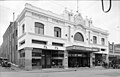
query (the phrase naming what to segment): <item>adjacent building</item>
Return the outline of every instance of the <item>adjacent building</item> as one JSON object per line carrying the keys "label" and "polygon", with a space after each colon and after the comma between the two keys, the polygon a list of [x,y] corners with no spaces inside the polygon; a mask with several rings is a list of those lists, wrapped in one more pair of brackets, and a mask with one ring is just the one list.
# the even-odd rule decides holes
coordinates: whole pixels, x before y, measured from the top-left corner
{"label": "adjacent building", "polygon": [[0,46],[0,58],[2,55],[2,46]]}
{"label": "adjacent building", "polygon": [[114,44],[114,42],[112,42],[112,45],[109,41],[109,60],[110,62],[115,59],[120,59],[120,44]]}
{"label": "adjacent building", "polygon": [[17,59],[18,54],[17,49],[18,48],[17,45],[17,34],[18,36],[17,31],[17,22],[10,22],[10,24],[7,29],[3,36],[3,42],[1,47],[2,49],[1,55],[2,54],[1,56],[7,58],[8,60],[9,61],[16,64],[18,63],[18,57]]}
{"label": "adjacent building", "polygon": [[[65,9],[62,15],[59,15],[54,13],[50,11],[44,10],[40,8],[34,6],[30,4],[26,4],[25,7],[21,13],[18,17],[15,22],[17,23],[15,29],[13,29],[13,33],[7,32],[8,34],[5,33],[3,37],[4,41],[3,39],[4,52],[9,53],[11,53],[11,62],[12,60],[12,55],[13,59],[17,60],[16,63],[20,65],[19,66],[23,67],[27,70],[31,70],[37,68],[54,68],[58,67],[62,68],[77,67],[90,67],[103,64],[102,63],[104,59],[104,61],[108,60],[108,35],[109,35],[107,31],[96,27],[92,25],[92,20],[87,18],[85,20],[78,11],[76,14],[74,14]],[[15,45],[11,49],[6,45],[11,45],[11,42],[7,39],[12,39],[13,34],[15,32],[14,36],[16,41],[13,45]],[[10,57],[9,54],[5,56]],[[9,24],[12,25],[13,23]],[[12,36],[7,36],[10,35]],[[17,46],[16,44],[17,41]]]}

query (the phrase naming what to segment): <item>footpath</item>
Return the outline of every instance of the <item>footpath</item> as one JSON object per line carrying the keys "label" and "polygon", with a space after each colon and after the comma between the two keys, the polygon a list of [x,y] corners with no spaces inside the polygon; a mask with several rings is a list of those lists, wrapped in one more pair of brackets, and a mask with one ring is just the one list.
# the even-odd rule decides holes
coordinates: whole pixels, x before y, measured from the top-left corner
{"label": "footpath", "polygon": [[61,68],[53,68],[39,69],[34,69],[30,71],[27,71],[19,68],[11,67],[12,68],[6,67],[1,67],[0,65],[0,72],[22,72],[35,73],[35,72],[38,73],[44,73],[57,72],[67,72],[74,71],[78,71],[89,70],[87,71],[92,70],[102,70],[106,69],[101,66],[91,67],[93,68],[86,67],[72,68],[65,69]]}

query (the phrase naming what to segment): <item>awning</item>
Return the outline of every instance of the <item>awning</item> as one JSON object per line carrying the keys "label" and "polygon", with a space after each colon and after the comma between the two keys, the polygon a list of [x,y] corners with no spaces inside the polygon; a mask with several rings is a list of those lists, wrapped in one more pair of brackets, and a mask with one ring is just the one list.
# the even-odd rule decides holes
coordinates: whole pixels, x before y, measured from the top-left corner
{"label": "awning", "polygon": [[71,46],[66,47],[66,50],[77,50],[88,51],[95,52],[99,52],[99,48],[91,47],[87,47],[75,45]]}

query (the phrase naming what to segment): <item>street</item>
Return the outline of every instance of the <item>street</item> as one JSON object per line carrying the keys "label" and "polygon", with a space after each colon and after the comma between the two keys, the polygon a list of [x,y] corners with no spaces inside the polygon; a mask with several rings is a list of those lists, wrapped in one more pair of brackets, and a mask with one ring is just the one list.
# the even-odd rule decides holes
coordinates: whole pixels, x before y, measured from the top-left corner
{"label": "street", "polygon": [[96,68],[98,69],[94,68],[80,68],[78,69],[76,70],[78,71],[65,71],[61,72],[63,71],[59,72],[42,72],[39,70],[27,71],[23,71],[15,72],[17,71],[7,72],[0,72],[0,77],[54,77],[52,76],[57,77],[120,77],[120,69],[106,69]]}

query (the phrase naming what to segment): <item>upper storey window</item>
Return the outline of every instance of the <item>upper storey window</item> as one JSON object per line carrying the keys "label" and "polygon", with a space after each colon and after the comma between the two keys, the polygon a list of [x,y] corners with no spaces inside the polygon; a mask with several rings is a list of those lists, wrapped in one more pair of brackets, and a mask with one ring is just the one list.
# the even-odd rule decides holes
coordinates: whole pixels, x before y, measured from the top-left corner
{"label": "upper storey window", "polygon": [[35,33],[38,34],[44,34],[44,24],[37,22],[35,22]]}
{"label": "upper storey window", "polygon": [[101,44],[104,45],[105,45],[105,39],[103,38],[101,38]]}
{"label": "upper storey window", "polygon": [[22,27],[22,33],[26,32],[25,31],[25,24],[23,24]]}
{"label": "upper storey window", "polygon": [[93,36],[93,44],[97,44],[97,37],[95,36]]}
{"label": "upper storey window", "polygon": [[54,36],[57,37],[61,37],[61,28],[57,27],[54,27]]}
{"label": "upper storey window", "polygon": [[77,32],[74,37],[74,40],[79,41],[80,41],[84,42],[84,38],[82,34],[78,32]]}

